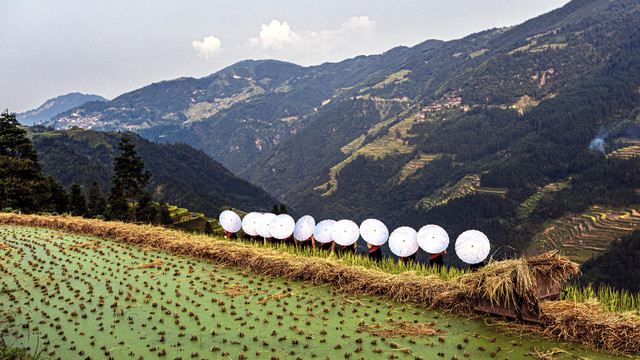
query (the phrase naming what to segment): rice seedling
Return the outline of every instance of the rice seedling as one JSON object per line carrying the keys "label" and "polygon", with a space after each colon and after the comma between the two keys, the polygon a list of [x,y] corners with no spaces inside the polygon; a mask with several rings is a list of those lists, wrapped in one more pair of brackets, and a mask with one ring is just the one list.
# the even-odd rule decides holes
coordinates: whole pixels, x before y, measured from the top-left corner
{"label": "rice seedling", "polygon": [[607,285],[602,285],[595,289],[590,283],[586,286],[581,286],[573,284],[568,284],[563,289],[563,299],[581,303],[590,302],[595,302],[604,310],[610,312],[631,312],[640,315],[640,294],[635,294],[628,291],[615,289]]}

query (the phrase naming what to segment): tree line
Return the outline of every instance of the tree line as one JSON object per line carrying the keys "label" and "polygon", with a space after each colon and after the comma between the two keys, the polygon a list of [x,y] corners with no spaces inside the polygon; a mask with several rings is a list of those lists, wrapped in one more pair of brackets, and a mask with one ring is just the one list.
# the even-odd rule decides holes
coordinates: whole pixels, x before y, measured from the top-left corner
{"label": "tree line", "polygon": [[125,133],[118,143],[119,155],[115,156],[113,162],[113,172],[110,190],[106,196],[102,193],[97,180],[93,180],[91,185],[85,192],[82,186],[76,183],[71,185],[69,192],[56,180],[44,174],[38,161],[38,155],[25,129],[20,126],[15,114],[5,110],[0,116],[0,210],[5,211],[18,211],[28,213],[49,213],[60,214],[67,213],[72,215],[118,221],[168,224],[172,222],[168,206],[162,199],[157,205],[146,189],[152,175],[150,171],[145,169],[144,161],[137,153],[134,145]]}

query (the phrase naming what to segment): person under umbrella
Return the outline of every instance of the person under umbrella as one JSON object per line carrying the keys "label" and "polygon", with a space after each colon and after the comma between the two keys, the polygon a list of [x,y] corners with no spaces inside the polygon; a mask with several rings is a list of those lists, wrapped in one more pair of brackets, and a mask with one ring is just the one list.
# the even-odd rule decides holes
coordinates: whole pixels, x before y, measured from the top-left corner
{"label": "person under umbrella", "polygon": [[334,242],[338,245],[337,248],[339,252],[346,253],[350,253],[355,254],[357,245],[357,240],[360,236],[359,229],[358,225],[354,222],[350,220],[343,219],[334,224],[332,228],[331,235]]}
{"label": "person under umbrella", "polygon": [[280,214],[275,217],[271,222],[269,230],[272,237],[281,241],[281,243],[290,243],[293,239],[293,233],[295,225],[295,221],[290,215],[286,214]]}
{"label": "person under umbrella", "polygon": [[418,231],[417,240],[420,246],[430,257],[430,266],[444,266],[444,257],[446,254],[446,250],[449,244],[449,237],[446,231],[441,227],[437,225],[425,225]]}
{"label": "person under umbrella", "polygon": [[270,225],[276,216],[275,214],[271,213],[263,213],[258,223],[257,228],[258,235],[263,237],[265,246],[269,242],[271,242],[272,236],[270,232]]}
{"label": "person under umbrella", "polygon": [[242,228],[244,232],[243,238],[246,238],[255,241],[259,235],[257,231],[257,227],[260,220],[262,214],[257,212],[251,212],[246,214],[242,220]]}
{"label": "person under umbrella", "polygon": [[456,253],[461,260],[469,265],[470,271],[475,271],[484,266],[484,261],[489,254],[490,250],[490,242],[486,235],[477,230],[467,230],[458,236],[455,245]]}
{"label": "person under umbrella", "polygon": [[382,253],[381,248],[384,243],[386,243],[389,237],[389,233],[387,228],[381,220],[373,219],[365,219],[360,226],[360,233],[362,238],[366,241],[369,252],[369,258],[375,261],[382,261]]}
{"label": "person under umbrella", "polygon": [[394,230],[389,237],[389,247],[392,252],[393,253],[398,256],[399,262],[405,263],[412,260],[415,262],[416,254],[419,248],[417,240],[417,232],[412,228],[405,225]]}
{"label": "person under umbrella", "polygon": [[294,230],[293,236],[296,241],[296,248],[298,247],[298,243],[300,243],[300,247],[312,246],[314,250],[316,248],[315,241],[313,236],[313,232],[315,227],[315,219],[309,215],[305,215],[299,219],[296,223]]}
{"label": "person under umbrella", "polygon": [[328,219],[322,221],[315,226],[313,234],[314,240],[320,243],[319,247],[324,250],[328,250],[330,249],[332,253],[335,248],[335,244],[331,235],[332,231],[331,232],[332,228],[336,222],[335,220]]}
{"label": "person under umbrella", "polygon": [[240,230],[242,223],[240,217],[234,212],[230,210],[225,210],[220,214],[219,218],[219,222],[223,229],[225,237],[231,239],[236,239],[237,237],[235,233]]}

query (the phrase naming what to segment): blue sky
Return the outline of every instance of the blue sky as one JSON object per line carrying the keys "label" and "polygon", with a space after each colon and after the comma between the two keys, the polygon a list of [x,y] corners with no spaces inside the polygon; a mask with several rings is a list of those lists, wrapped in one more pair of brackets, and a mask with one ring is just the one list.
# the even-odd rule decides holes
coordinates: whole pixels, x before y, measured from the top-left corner
{"label": "blue sky", "polygon": [[412,46],[428,39],[452,40],[486,29],[515,25],[566,4],[568,0],[450,0],[446,1],[424,0],[367,1],[333,0],[312,1],[274,0],[260,2],[245,0],[224,1],[74,0],[1,0],[0,42],[2,49],[0,60],[0,107],[15,112],[21,112],[37,107],[50,98],[76,91],[101,95],[109,99],[155,82],[183,77],[203,77],[240,60],[269,58],[293,62],[305,66],[338,61],[360,55],[378,54],[397,46]]}

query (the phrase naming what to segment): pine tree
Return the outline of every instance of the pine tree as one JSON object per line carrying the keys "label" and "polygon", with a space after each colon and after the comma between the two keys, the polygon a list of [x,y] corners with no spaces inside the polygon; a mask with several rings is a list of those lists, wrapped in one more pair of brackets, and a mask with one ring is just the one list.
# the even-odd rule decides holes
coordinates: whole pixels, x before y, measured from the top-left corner
{"label": "pine tree", "polygon": [[0,116],[0,156],[6,156],[15,159],[23,159],[32,161],[30,171],[41,171],[38,162],[37,153],[30,140],[26,135],[26,130],[21,128],[15,113],[9,113],[7,109]]}
{"label": "pine tree", "polygon": [[285,204],[281,203],[280,205],[279,212],[281,214],[287,214],[288,212]]}
{"label": "pine tree", "polygon": [[157,206],[153,201],[150,194],[146,190],[139,196],[137,210],[137,220],[141,222],[152,223],[158,214],[158,210]]}
{"label": "pine tree", "polygon": [[[45,177],[38,163],[38,157],[30,139],[26,136],[26,132],[17,121],[16,114],[5,110],[0,116],[0,209],[8,208],[17,209],[27,212],[33,212],[40,211],[51,212],[66,208],[66,193],[63,188],[65,200],[60,199],[59,185],[52,179]],[[57,191],[56,195],[51,191]]]}
{"label": "pine tree", "polygon": [[60,183],[56,181],[49,175],[45,180],[47,184],[49,197],[48,201],[50,205],[49,211],[54,212],[61,214],[67,213],[69,210],[69,197],[67,193],[65,188]]}
{"label": "pine tree", "polygon": [[144,170],[144,163],[141,157],[137,153],[135,149],[135,144],[131,143],[129,138],[125,133],[118,144],[118,149],[122,153],[114,158],[114,175],[112,181],[112,186],[109,197],[109,204],[111,208],[111,216],[122,217],[121,213],[124,209],[122,202],[126,204],[128,200],[131,206],[130,213],[133,218],[133,222],[137,221],[136,203],[139,197],[147,186],[151,174],[148,170]]}
{"label": "pine tree", "polygon": [[173,221],[171,217],[170,212],[166,203],[162,198],[159,203],[159,212],[160,224],[165,225],[171,224]]}
{"label": "pine tree", "polygon": [[88,194],[88,212],[89,216],[94,218],[101,215],[105,215],[106,205],[106,200],[100,189],[98,182],[94,179],[89,189]]}
{"label": "pine tree", "polygon": [[88,212],[87,209],[87,203],[86,198],[82,190],[81,185],[77,184],[72,184],[70,192],[69,201],[71,214],[77,216],[86,216]]}
{"label": "pine tree", "polygon": [[112,180],[113,185],[109,193],[107,201],[108,203],[105,213],[105,217],[107,220],[124,221],[130,221],[131,217],[129,206],[126,199],[124,190],[122,185],[116,180]]}

